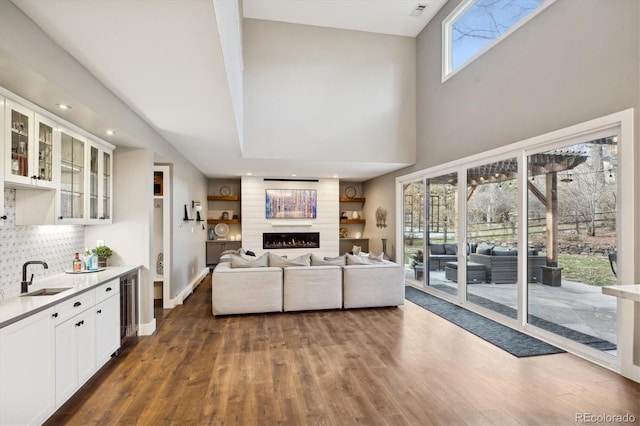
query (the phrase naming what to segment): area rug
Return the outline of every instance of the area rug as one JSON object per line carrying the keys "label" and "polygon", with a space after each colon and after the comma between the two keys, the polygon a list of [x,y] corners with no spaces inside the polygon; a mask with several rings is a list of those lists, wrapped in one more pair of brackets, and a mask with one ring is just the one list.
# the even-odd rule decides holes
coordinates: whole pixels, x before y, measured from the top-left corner
{"label": "area rug", "polygon": [[[617,346],[616,344],[588,334],[583,333],[530,314],[528,321],[531,324],[548,331],[576,342],[601,351],[609,351],[616,350]],[[477,305],[481,306],[509,317],[515,319],[517,318],[517,310],[511,307],[501,304],[480,296],[469,293],[467,295],[469,301]],[[455,289],[450,286],[437,284],[432,286],[455,296],[457,293]]]}
{"label": "area rug", "polygon": [[462,328],[517,357],[526,357],[561,353],[566,352],[556,347],[491,320],[480,315],[446,301],[430,295],[407,285],[405,291],[405,298],[410,301],[457,325]]}

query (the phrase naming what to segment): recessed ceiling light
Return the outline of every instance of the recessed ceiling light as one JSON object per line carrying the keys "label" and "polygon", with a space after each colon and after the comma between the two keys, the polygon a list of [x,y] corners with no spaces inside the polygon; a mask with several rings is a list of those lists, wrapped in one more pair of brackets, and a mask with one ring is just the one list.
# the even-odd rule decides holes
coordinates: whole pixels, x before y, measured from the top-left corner
{"label": "recessed ceiling light", "polygon": [[109,128],[106,132],[106,134],[110,136],[115,135],[115,131],[110,129]]}
{"label": "recessed ceiling light", "polygon": [[66,110],[72,109],[73,108],[69,105],[65,104],[55,104],[57,105],[59,109]]}
{"label": "recessed ceiling light", "polygon": [[338,177],[337,173],[336,175],[333,175],[333,178],[338,178]]}
{"label": "recessed ceiling light", "polygon": [[246,174],[247,176],[251,176],[253,174],[251,172],[247,172]]}
{"label": "recessed ceiling light", "polygon": [[296,177],[298,175],[294,174],[291,174],[292,177]]}

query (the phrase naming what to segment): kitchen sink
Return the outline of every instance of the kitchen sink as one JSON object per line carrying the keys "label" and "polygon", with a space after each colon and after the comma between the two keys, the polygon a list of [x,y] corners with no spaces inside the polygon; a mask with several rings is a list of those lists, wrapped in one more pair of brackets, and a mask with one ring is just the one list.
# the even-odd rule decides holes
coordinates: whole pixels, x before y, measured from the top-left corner
{"label": "kitchen sink", "polygon": [[72,289],[70,288],[64,288],[59,287],[55,288],[44,288],[28,293],[22,295],[23,297],[26,296],[49,296],[56,295],[67,290]]}

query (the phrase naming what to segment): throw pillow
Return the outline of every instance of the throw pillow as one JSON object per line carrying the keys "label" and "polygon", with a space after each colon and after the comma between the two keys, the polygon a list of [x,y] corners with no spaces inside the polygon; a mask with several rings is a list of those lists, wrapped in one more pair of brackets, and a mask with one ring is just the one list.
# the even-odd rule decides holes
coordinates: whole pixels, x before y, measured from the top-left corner
{"label": "throw pillow", "polygon": [[274,267],[300,266],[310,266],[310,254],[306,254],[292,259],[288,259],[284,257],[272,254],[269,254],[269,266]]}
{"label": "throw pillow", "polygon": [[477,247],[476,252],[477,254],[490,255],[492,251],[494,246],[485,244],[479,244]]}
{"label": "throw pillow", "polygon": [[365,258],[360,256],[348,254],[346,254],[346,265],[367,265],[371,263]]}
{"label": "throw pillow", "polygon": [[261,256],[257,258],[253,257],[250,257],[250,260],[244,258],[240,256],[234,255],[230,255],[231,259],[231,268],[243,268],[264,267],[268,267],[268,253],[266,253]]}
{"label": "throw pillow", "polygon": [[331,257],[325,257],[323,258],[315,254],[311,254],[311,266],[324,266],[331,265],[342,266],[346,264],[346,260],[345,256]]}
{"label": "throw pillow", "polygon": [[352,249],[353,256],[354,255],[359,255],[361,251],[361,246],[354,245]]}
{"label": "throw pillow", "polygon": [[379,263],[384,261],[384,252],[382,252],[378,255],[376,255],[372,252],[370,252],[368,256],[369,261],[372,262],[377,262]]}

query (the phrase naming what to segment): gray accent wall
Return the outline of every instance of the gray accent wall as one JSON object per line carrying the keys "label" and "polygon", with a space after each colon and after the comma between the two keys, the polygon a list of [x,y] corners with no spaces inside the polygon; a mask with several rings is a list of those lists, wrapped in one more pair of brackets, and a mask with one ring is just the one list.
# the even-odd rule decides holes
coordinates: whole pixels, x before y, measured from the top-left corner
{"label": "gray accent wall", "polygon": [[[629,108],[635,108],[635,142],[638,147],[638,109],[640,105],[640,3],[636,0],[558,0],[517,31],[443,83],[441,73],[441,40],[442,22],[461,1],[451,0],[417,38],[417,152],[415,165],[366,182],[364,191],[368,194],[380,192],[387,194],[390,183],[396,177],[503,146]],[[395,231],[390,230],[391,239]]]}

